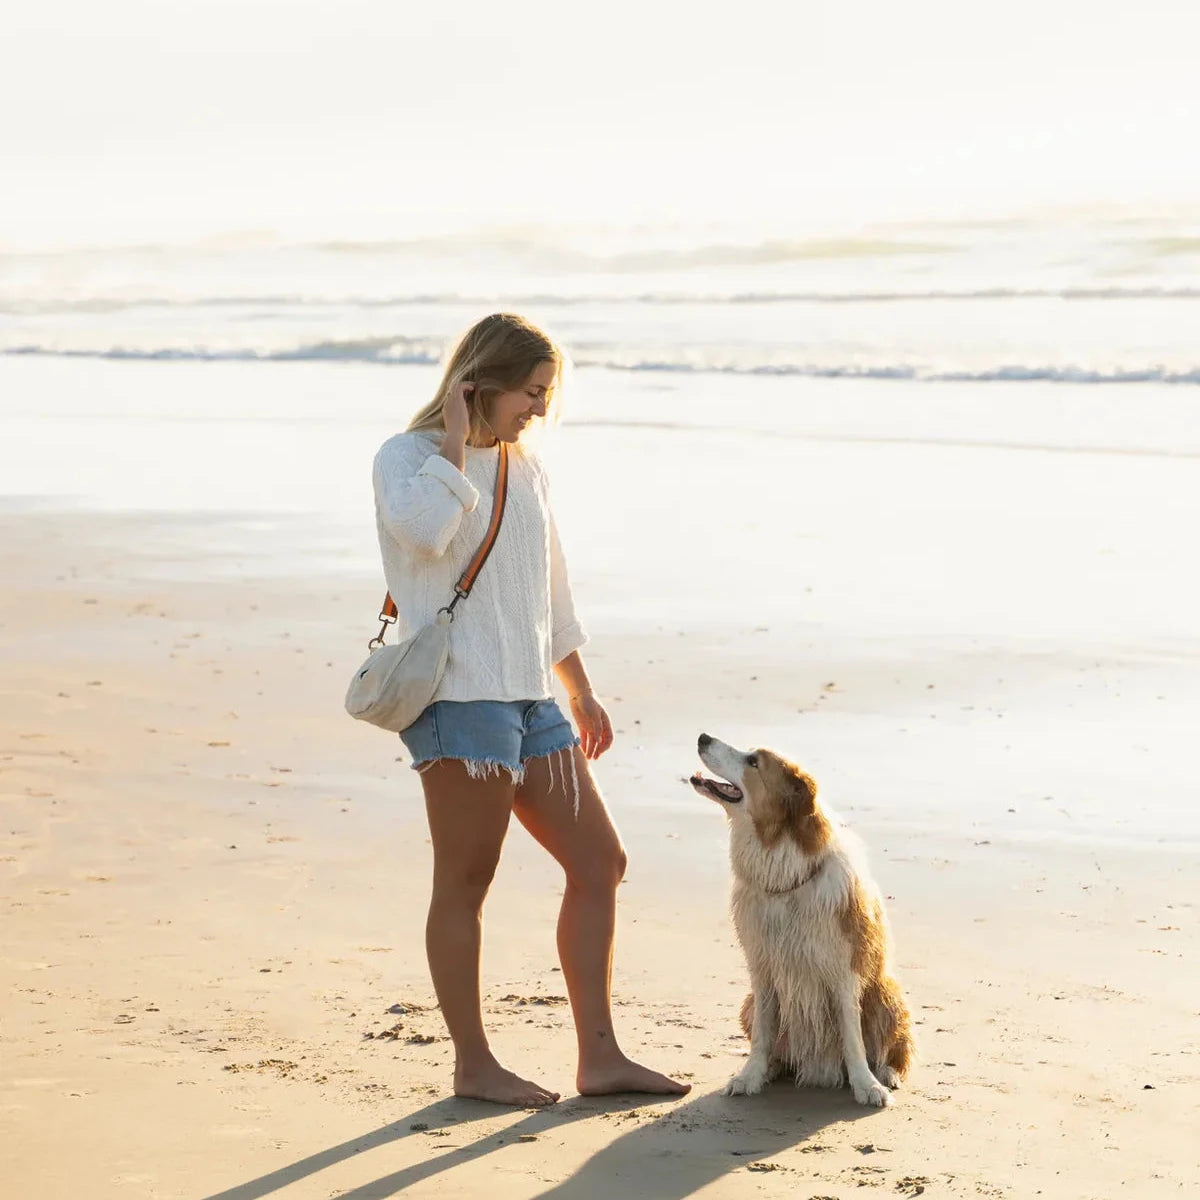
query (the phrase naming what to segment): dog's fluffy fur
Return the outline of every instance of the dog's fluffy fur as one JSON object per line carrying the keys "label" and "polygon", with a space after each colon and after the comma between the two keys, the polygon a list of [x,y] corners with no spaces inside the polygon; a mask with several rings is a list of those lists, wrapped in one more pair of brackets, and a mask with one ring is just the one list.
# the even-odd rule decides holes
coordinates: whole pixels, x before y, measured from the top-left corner
{"label": "dog's fluffy fur", "polygon": [[891,974],[889,936],[882,901],[868,873],[861,847],[831,811],[818,804],[815,782],[792,763],[765,749],[744,753],[702,734],[698,746],[701,760],[718,779],[692,775],[694,789],[723,806],[730,823],[733,919],[749,970],[752,988],[742,1007],[742,1025],[752,1044],[747,1064],[726,1086],[725,1094],[755,1094],[786,1068],[800,1085],[839,1086],[848,1081],[859,1104],[884,1106],[910,1066],[914,1051],[909,1013],[899,986]]}

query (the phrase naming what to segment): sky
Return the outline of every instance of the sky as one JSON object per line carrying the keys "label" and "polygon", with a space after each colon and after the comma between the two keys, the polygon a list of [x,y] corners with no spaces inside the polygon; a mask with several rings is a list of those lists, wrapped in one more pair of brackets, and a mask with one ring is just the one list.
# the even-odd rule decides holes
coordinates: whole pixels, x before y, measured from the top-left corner
{"label": "sky", "polygon": [[462,0],[440,6],[397,0],[14,0],[0,42],[0,249],[169,240],[251,231],[298,237],[377,238],[468,227],[707,223],[795,233],[900,220],[997,215],[1041,205],[1200,204],[1200,157],[1194,150],[1200,119],[1200,6],[1189,0],[1009,0],[1003,5],[946,0],[710,3],[705,12],[646,0],[588,4]]}

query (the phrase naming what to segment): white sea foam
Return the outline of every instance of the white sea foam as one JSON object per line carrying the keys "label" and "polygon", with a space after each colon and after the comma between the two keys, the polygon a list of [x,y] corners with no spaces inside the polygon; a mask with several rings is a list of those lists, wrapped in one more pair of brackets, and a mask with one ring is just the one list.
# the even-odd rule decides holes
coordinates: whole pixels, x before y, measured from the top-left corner
{"label": "white sea foam", "polygon": [[1194,385],[1200,380],[1194,333],[1200,321],[1200,224],[1181,218],[1129,221],[1028,221],[900,226],[821,237],[649,229],[570,231],[492,230],[434,238],[285,244],[269,238],[216,239],[195,244],[0,256],[0,355],[194,362],[342,362],[416,368],[438,363],[456,334],[485,312],[504,307],[527,313],[559,335],[579,365],[654,375],[775,376],[941,383],[1047,381],[1081,385],[1135,383]]}
{"label": "white sea foam", "polygon": [[[698,374],[914,381],[935,383],[1046,382],[1073,384],[1161,383],[1175,385],[1200,385],[1200,366],[1172,368],[1157,364],[1100,369],[1077,365],[1025,364],[1006,363],[978,369],[940,369],[926,365],[846,363],[770,363],[653,359],[594,357],[586,353],[575,357],[575,365],[645,373]],[[24,343],[2,348],[0,354],[15,357],[60,357],[162,362],[272,362],[337,361],[399,366],[436,366],[442,359],[442,347],[426,339],[371,338],[345,341],[322,341],[287,349],[268,350],[192,347],[135,348],[124,346],[85,349]]]}

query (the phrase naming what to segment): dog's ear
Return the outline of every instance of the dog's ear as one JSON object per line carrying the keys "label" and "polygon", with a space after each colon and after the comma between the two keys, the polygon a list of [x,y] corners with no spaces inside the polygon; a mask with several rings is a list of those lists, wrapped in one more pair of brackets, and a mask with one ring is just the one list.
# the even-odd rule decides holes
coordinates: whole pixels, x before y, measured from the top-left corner
{"label": "dog's ear", "polygon": [[819,854],[830,842],[832,836],[830,824],[817,805],[817,785],[814,779],[789,760],[776,758],[775,763],[778,785],[777,793],[782,799],[786,814],[783,826],[805,854],[811,856]]}
{"label": "dog's ear", "polygon": [[793,815],[799,817],[811,815],[815,812],[816,805],[817,787],[815,781],[792,763],[784,761],[783,765],[785,773],[788,807]]}

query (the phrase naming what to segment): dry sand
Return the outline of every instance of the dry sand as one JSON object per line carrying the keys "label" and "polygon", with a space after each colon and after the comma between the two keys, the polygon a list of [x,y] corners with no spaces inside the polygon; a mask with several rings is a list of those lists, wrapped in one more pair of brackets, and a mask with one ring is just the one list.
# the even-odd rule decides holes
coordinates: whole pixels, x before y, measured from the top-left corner
{"label": "dry sand", "polygon": [[[888,777],[839,801],[865,837],[889,902],[902,976],[917,1018],[922,1060],[891,1110],[866,1112],[844,1092],[797,1090],[781,1082],[759,1098],[724,1099],[718,1092],[746,1050],[734,1022],[746,977],[727,922],[723,819],[681,785],[697,732],[725,710],[744,720],[747,695],[771,711],[788,702],[834,747],[857,743],[869,777],[871,735],[886,719],[862,712],[862,695],[883,682],[788,662],[769,634],[681,632],[664,652],[662,635],[597,634],[589,654],[621,734],[597,770],[632,855],[622,892],[615,998],[625,1048],[695,1085],[682,1101],[574,1096],[571,1022],[553,952],[557,872],[515,829],[486,909],[485,1008],[502,1059],[565,1093],[552,1111],[514,1112],[447,1096],[452,1060],[426,974],[422,943],[429,856],[417,783],[388,736],[340,716],[341,690],[376,600],[373,581],[170,581],[147,546],[186,537],[182,519],[33,512],[0,517],[7,583],[0,604],[0,780],[5,810],[0,968],[6,998],[0,1056],[3,1195],[23,1198],[496,1197],[862,1196],[1125,1197],[1190,1196],[1198,1190],[1195,856],[1163,847],[1005,836],[1000,799],[990,821],[918,819],[927,782]],[[922,740],[920,757],[949,790],[983,786],[948,722]],[[898,661],[886,684],[917,707],[956,682],[949,666]]]}

